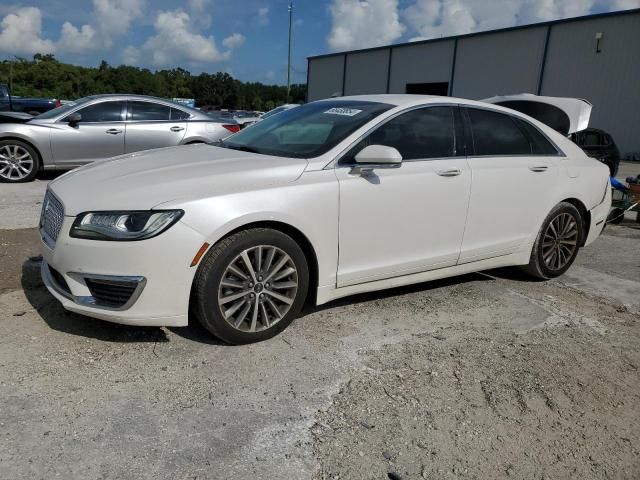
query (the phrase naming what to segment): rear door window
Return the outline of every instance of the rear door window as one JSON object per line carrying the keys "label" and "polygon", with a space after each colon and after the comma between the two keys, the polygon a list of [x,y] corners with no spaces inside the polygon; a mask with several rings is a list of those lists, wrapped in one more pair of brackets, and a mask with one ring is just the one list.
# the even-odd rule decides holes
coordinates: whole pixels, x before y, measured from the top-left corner
{"label": "rear door window", "polygon": [[519,155],[528,155],[532,153],[530,142],[523,131],[512,117],[501,113],[487,110],[471,108],[467,108],[470,121],[476,156],[496,156]]}
{"label": "rear door window", "polygon": [[128,105],[128,113],[127,118],[131,121],[167,121],[171,120],[171,107],[165,106],[166,105],[151,102],[135,101],[130,101]]}

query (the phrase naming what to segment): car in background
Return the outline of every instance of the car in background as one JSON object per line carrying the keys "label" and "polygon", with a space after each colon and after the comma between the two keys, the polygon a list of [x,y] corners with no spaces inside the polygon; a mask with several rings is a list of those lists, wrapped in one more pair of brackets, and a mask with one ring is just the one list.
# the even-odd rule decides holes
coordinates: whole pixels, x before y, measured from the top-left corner
{"label": "car in background", "polygon": [[620,154],[617,145],[610,134],[600,129],[592,128],[587,129],[577,132],[571,135],[571,139],[584,150],[586,154],[600,161],[609,167],[612,178],[616,176],[618,172],[620,161]]}
{"label": "car in background", "polygon": [[97,160],[149,149],[197,143],[216,142],[238,131],[238,125],[227,121],[213,119],[203,112],[166,100],[153,97],[133,95],[97,95],[83,98],[27,120],[21,119],[13,123],[0,123],[0,182],[22,182],[32,180],[41,169],[70,169]]}
{"label": "car in background", "polygon": [[223,121],[229,121],[233,122],[238,125],[240,129],[244,129],[246,127],[259,121],[259,117],[258,117],[252,112],[237,111],[219,110],[210,110],[206,113],[211,117]]}
{"label": "car in background", "polygon": [[50,182],[41,214],[42,279],[50,292],[70,311],[113,322],[144,326],[186,326],[192,317],[220,339],[237,345],[271,338],[289,325],[308,301],[320,305],[345,296],[508,266],[520,266],[537,279],[557,278],[569,269],[580,249],[598,239],[612,204],[608,168],[591,158],[565,136],[534,119],[513,110],[476,101],[445,97],[409,95],[368,95],[318,101],[274,115],[214,145],[201,145],[186,149],[161,149],[92,164]]}
{"label": "car in background", "polygon": [[0,85],[0,112],[24,112],[33,115],[37,115],[49,111],[62,105],[60,101],[55,99],[33,98],[28,98],[12,96],[7,85]]}
{"label": "car in background", "polygon": [[297,104],[284,104],[269,111],[263,114],[260,118],[260,120],[263,120],[279,113],[300,106]]}
{"label": "car in background", "polygon": [[241,128],[245,128],[253,124],[257,123],[261,118],[253,112],[245,111],[238,111],[234,113],[234,118],[241,126]]}

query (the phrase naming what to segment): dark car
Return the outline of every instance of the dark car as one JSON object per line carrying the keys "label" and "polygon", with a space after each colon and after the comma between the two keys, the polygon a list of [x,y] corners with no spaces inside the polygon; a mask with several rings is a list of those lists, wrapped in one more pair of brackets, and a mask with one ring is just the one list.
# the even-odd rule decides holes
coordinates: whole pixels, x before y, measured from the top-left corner
{"label": "dark car", "polygon": [[618,171],[620,160],[620,156],[619,151],[611,135],[602,130],[594,128],[588,128],[571,135],[571,139],[584,150],[586,154],[601,161],[609,167],[612,176],[616,175]]}

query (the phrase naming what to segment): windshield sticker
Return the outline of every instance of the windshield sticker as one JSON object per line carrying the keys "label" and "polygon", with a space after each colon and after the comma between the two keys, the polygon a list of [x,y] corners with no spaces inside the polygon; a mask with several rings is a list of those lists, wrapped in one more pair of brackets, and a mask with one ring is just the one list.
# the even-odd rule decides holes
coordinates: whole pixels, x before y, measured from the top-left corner
{"label": "windshield sticker", "polygon": [[363,111],[361,110],[343,107],[335,107],[323,112],[326,114],[340,115],[352,117],[357,115]]}

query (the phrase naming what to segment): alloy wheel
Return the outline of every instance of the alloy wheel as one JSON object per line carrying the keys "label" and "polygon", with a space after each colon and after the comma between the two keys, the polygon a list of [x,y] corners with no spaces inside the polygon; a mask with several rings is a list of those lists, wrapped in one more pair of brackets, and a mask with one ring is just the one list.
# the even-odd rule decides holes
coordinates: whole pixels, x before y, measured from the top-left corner
{"label": "alloy wheel", "polygon": [[542,247],[542,254],[545,265],[552,270],[561,270],[571,261],[578,246],[578,227],[576,219],[570,213],[561,213],[554,218],[549,224],[544,235]]}
{"label": "alloy wheel", "polygon": [[292,258],[282,250],[272,245],[259,245],[245,250],[235,257],[226,268],[222,277],[218,291],[218,306],[223,317],[234,329],[250,333],[258,332],[271,328],[285,316],[294,302],[298,288],[298,273]]}
{"label": "alloy wheel", "polygon": [[31,154],[23,147],[19,145],[13,145],[9,144],[0,146],[0,177],[9,181],[20,181],[30,175],[33,170],[35,163]]}

